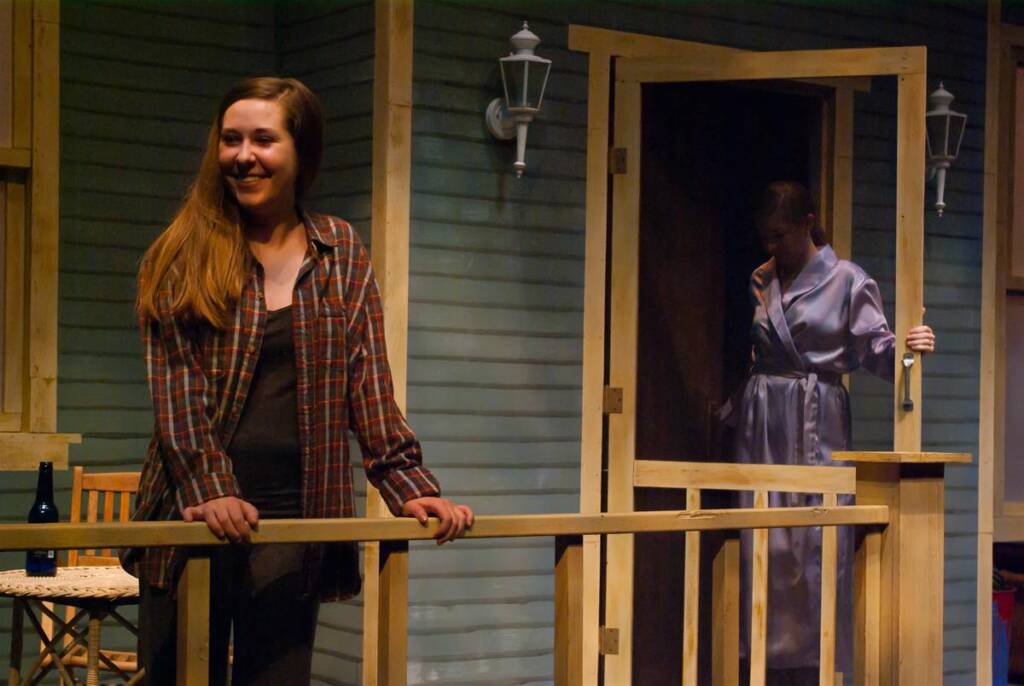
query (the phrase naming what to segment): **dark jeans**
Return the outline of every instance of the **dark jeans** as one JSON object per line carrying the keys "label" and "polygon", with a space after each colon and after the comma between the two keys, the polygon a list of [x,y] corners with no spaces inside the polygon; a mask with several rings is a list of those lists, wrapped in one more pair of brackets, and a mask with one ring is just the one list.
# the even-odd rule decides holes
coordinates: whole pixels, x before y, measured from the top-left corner
{"label": "dark jeans", "polygon": [[[270,685],[308,685],[319,603],[317,595],[303,593],[305,544],[269,544],[254,546],[231,545],[212,548],[211,565],[210,660],[210,685],[217,686],[227,683],[229,637],[233,626],[234,646],[231,682],[237,686]],[[168,591],[142,584],[139,623],[141,660],[146,669],[147,685],[175,684],[176,637],[176,601]]]}

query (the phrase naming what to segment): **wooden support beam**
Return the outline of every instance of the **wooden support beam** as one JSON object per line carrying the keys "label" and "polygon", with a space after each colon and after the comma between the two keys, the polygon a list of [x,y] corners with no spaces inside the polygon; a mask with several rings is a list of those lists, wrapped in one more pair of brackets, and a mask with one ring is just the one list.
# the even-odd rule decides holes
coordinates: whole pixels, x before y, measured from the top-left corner
{"label": "wooden support beam", "polygon": [[[596,51],[589,56],[588,95],[585,261],[584,271],[583,356],[580,458],[580,512],[600,512],[602,497],[602,454],[604,438],[605,318],[607,263],[608,152],[609,142],[610,54]],[[595,536],[584,538],[583,559],[583,606],[581,666],[584,684],[597,684],[599,663],[600,553],[601,540]]]}
{"label": "wooden support beam", "polygon": [[[717,55],[714,60],[681,60],[675,57],[640,57],[623,60],[616,68],[616,80],[649,83],[661,82],[825,78],[887,75],[915,75],[924,78],[926,66],[926,50],[922,46],[906,47],[764,52],[739,51]],[[922,109],[920,126],[924,125]]]}
{"label": "wooden support beam", "polygon": [[583,537],[575,535],[557,537],[555,543],[555,628],[554,673],[556,686],[581,686],[586,683],[583,679],[582,641],[583,619]]}
{"label": "wooden support beam", "polygon": [[882,531],[878,529],[866,529],[859,532],[855,558],[854,581],[854,683],[863,686],[877,686],[881,683],[880,674],[882,615],[881,562]]}
{"label": "wooden support beam", "polygon": [[[635,454],[639,265],[641,90],[638,83],[617,86],[615,93],[614,146],[629,150],[629,163],[625,173],[613,175],[611,270],[609,384],[623,390],[622,413],[608,416],[608,439],[607,508],[609,512],[628,513],[634,510],[633,463]],[[605,625],[619,631],[619,653],[604,657],[605,684],[629,684],[632,680],[632,664],[634,548],[633,536],[610,536],[606,544],[605,595]]]}
{"label": "wooden support beam", "polygon": [[189,558],[178,583],[177,594],[177,640],[176,685],[181,686],[206,686],[209,681],[210,659],[210,584],[211,580],[210,557],[196,555]]}
{"label": "wooden support beam", "polygon": [[[412,118],[413,0],[376,0],[372,142],[371,259],[381,296],[385,335],[396,404],[405,413],[408,363],[408,312]],[[381,634],[378,619],[382,614],[378,592],[388,592],[376,575],[386,560],[377,542],[366,542],[364,549],[362,685],[367,686],[389,683],[380,680],[375,668],[386,660],[377,654],[379,644],[390,639]],[[376,488],[367,483],[367,517],[388,517],[390,513]],[[408,583],[393,576],[390,584]]]}
{"label": "wooden support beam", "polygon": [[[768,530],[762,529],[753,532],[752,571],[752,582],[750,610],[750,675],[749,682],[750,686],[765,686],[766,680],[767,614],[770,610],[768,603],[768,567],[769,563],[768,550]],[[768,491],[760,490],[754,494],[754,508],[768,509]]]}
{"label": "wooden support beam", "polygon": [[[820,647],[819,662],[819,686],[832,686],[835,682],[836,626],[837,564],[837,531],[835,527],[822,527],[821,532],[822,539],[821,550],[821,578],[819,643]],[[838,506],[836,493],[828,493],[823,496],[823,507],[834,507]]]}
{"label": "wooden support beam", "polygon": [[379,634],[377,672],[378,683],[384,686],[404,686],[407,681],[408,586],[408,558],[409,550],[407,541],[389,541],[380,544],[380,561],[379,568],[380,598],[378,620]]}
{"label": "wooden support beam", "polygon": [[60,34],[58,2],[34,2],[32,61],[33,86],[32,97],[32,138],[31,225],[29,244],[29,266],[28,309],[29,313],[28,384],[27,431],[51,434],[56,431],[57,389],[57,335],[59,217],[58,211],[60,158],[59,154]]}
{"label": "wooden support beam", "polygon": [[[685,533],[684,591],[682,663],[682,686],[697,686],[699,671],[699,621],[701,543],[701,532],[694,531]],[[701,492],[699,488],[688,488],[686,492],[686,502],[687,510],[699,510],[701,503]]]}
{"label": "wooden support beam", "polygon": [[[896,280],[895,332],[896,340],[896,383],[893,390],[895,420],[893,446],[896,451],[916,451],[921,449],[922,384],[923,366],[922,355],[916,355],[916,363],[908,370],[900,361],[906,350],[905,341],[909,330],[922,322],[923,295],[925,146],[926,76],[923,70],[917,73],[901,74],[898,79],[897,124],[896,263],[899,267],[899,276]],[[913,410],[903,410],[903,385],[906,374],[910,374],[910,398],[913,403]]]}
{"label": "wooden support beam", "polygon": [[[868,462],[858,464],[857,503],[888,506],[893,517],[882,535],[879,560],[881,586],[878,598],[887,615],[880,626],[879,684],[909,686],[926,683],[943,683],[943,632],[944,530],[944,464],[937,463],[880,464]],[[871,581],[864,575],[858,584],[866,586],[857,612],[864,613]],[[864,559],[858,567],[864,567],[871,552],[862,541]],[[857,623],[859,627],[867,626],[872,617],[862,616]]]}
{"label": "wooden support beam", "polygon": [[734,535],[723,539],[713,558],[712,578],[712,686],[739,686],[739,660],[740,538]]}

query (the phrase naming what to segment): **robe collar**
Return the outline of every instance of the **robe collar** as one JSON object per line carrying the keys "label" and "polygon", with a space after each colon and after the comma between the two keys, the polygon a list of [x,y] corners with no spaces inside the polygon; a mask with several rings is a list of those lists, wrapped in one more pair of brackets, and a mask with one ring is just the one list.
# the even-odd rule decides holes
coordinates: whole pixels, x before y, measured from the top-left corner
{"label": "robe collar", "polygon": [[[819,285],[838,263],[838,259],[830,245],[821,246],[816,255],[811,258],[794,280],[787,291],[782,296],[782,309],[788,308],[792,301]],[[776,270],[775,259],[771,258],[766,264],[766,268],[762,283],[773,296],[781,292],[781,287]],[[770,288],[774,283],[776,288]]]}

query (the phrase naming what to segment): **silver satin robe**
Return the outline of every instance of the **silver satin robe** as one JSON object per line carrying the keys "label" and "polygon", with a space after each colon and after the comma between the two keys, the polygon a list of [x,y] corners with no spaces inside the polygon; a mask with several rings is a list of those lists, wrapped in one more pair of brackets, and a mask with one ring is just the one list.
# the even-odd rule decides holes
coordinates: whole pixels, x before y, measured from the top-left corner
{"label": "silver satin robe", "polygon": [[[830,465],[832,451],[847,449],[851,440],[848,395],[840,376],[861,368],[892,382],[894,371],[894,336],[887,325],[877,284],[857,265],[837,258],[831,247],[825,247],[808,263],[783,295],[772,259],[753,272],[750,287],[755,309],[752,326],[753,368],[729,422],[735,429],[735,457],[738,462],[765,464]],[[820,570],[821,529],[770,529],[769,539],[768,668],[815,667],[819,662]],[[852,673],[852,586],[853,540],[850,528],[841,526],[838,537],[837,622],[836,670]],[[750,532],[746,532],[742,558],[744,639],[749,636],[750,560]],[[770,493],[771,507],[820,505],[820,495]],[[744,506],[752,505],[752,494],[744,497]]]}

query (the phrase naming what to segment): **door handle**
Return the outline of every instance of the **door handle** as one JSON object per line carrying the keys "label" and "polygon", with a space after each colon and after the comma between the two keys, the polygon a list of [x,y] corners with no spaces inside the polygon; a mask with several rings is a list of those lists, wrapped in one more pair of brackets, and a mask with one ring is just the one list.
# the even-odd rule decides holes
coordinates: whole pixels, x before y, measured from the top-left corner
{"label": "door handle", "polygon": [[911,395],[911,369],[915,363],[916,359],[914,353],[908,351],[903,354],[902,363],[904,369],[903,376],[903,381],[904,395],[902,405],[903,410],[909,412],[914,409],[914,404]]}

